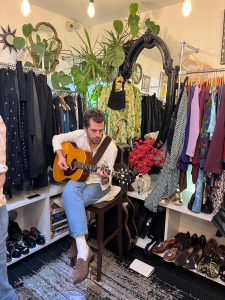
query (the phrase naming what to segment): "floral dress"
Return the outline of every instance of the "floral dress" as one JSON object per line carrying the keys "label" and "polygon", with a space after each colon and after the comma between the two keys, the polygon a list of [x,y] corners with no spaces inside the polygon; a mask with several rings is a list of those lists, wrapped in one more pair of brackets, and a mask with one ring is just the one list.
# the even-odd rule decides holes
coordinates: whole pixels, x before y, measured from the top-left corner
{"label": "floral dress", "polygon": [[[125,108],[120,110],[113,110],[108,107],[108,102],[109,98],[112,88],[112,82],[110,84],[104,87],[102,91],[99,103],[99,108],[106,113],[107,121],[107,134],[111,137],[118,143],[127,143],[131,139],[137,136],[140,136],[141,118],[141,96],[140,92],[136,87],[135,90],[131,83],[125,83],[124,89],[125,91]],[[121,86],[121,83],[116,83],[116,90],[120,90]]]}

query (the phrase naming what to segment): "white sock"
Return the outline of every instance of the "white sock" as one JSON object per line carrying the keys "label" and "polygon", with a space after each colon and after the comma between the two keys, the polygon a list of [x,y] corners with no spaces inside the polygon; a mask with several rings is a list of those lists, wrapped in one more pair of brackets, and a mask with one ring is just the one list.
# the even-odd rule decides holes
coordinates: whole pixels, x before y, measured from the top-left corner
{"label": "white sock", "polygon": [[81,258],[85,260],[87,259],[88,255],[89,248],[86,241],[85,236],[81,236],[76,238],[77,252],[77,259]]}

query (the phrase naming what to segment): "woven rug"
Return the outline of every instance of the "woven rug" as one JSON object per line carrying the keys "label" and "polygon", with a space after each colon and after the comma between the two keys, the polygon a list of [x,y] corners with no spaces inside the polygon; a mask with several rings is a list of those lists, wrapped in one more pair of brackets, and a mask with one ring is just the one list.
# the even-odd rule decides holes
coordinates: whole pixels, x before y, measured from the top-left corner
{"label": "woven rug", "polygon": [[96,260],[91,264],[89,276],[85,281],[77,285],[73,285],[72,274],[72,269],[68,264],[67,253],[63,253],[60,257],[48,263],[42,267],[31,276],[27,277],[22,277],[17,284],[17,291],[20,300],[36,300],[40,299],[47,300],[73,300],[116,299],[127,300],[138,299],[142,300],[147,299],[159,300],[164,299],[174,299],[178,300],[183,299],[195,299],[190,296],[163,281],[158,279],[154,274],[147,278],[128,268],[131,262],[115,257],[111,252],[107,251],[104,253],[102,279],[101,283],[96,281]]}

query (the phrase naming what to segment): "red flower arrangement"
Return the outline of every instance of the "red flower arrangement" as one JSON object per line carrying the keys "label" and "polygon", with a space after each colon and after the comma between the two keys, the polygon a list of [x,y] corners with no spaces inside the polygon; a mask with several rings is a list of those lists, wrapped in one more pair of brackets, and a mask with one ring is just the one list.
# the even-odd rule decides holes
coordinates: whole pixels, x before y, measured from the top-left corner
{"label": "red flower arrangement", "polygon": [[[154,138],[150,139],[145,137],[144,141],[141,139],[136,139],[134,146],[130,153],[129,160],[129,165],[131,169],[136,170],[141,174],[143,174],[143,175],[147,173],[151,170],[153,166],[159,166],[163,164],[165,160],[164,156],[163,151],[155,147],[154,146],[155,140]],[[162,146],[159,142],[158,147]]]}

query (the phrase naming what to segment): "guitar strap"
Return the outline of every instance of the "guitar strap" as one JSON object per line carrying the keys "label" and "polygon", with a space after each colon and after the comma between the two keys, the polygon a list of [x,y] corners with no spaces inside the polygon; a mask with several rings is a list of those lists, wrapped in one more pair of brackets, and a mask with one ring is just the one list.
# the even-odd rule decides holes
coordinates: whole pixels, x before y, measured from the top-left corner
{"label": "guitar strap", "polygon": [[97,165],[97,164],[103,155],[105,151],[109,145],[112,140],[109,136],[106,136],[100,146],[92,159],[92,160],[91,164],[93,165]]}

